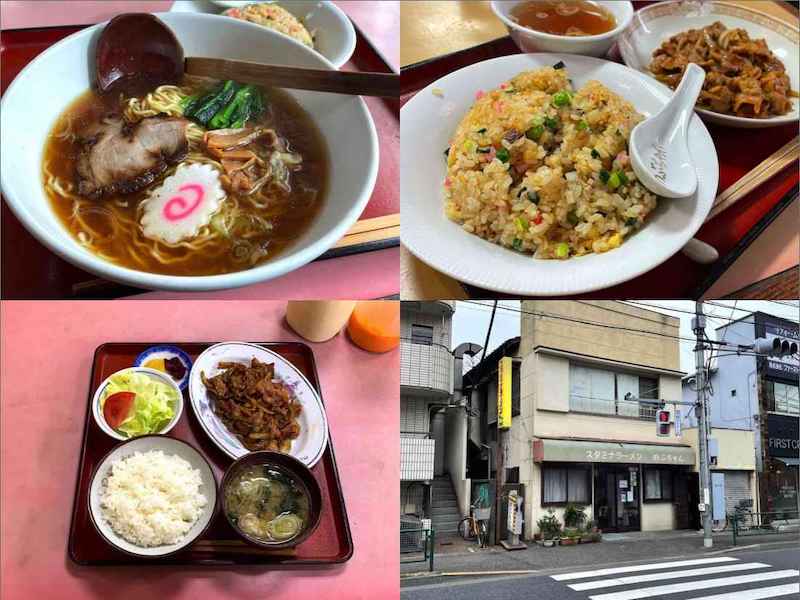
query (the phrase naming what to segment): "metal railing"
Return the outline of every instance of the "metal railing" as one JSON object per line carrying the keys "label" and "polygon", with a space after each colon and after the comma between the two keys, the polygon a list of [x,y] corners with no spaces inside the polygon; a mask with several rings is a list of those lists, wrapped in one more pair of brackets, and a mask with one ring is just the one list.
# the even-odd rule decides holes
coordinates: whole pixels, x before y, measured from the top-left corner
{"label": "metal railing", "polygon": [[[420,529],[407,529],[401,531],[401,554],[406,553],[412,553],[417,554],[421,553],[422,557],[414,557],[401,560],[401,564],[406,564],[423,562],[427,562],[429,571],[432,572],[434,568],[435,540],[434,529],[418,528]],[[419,536],[414,545],[408,541],[414,536]],[[404,547],[409,549],[409,546],[416,546],[421,550],[403,550]],[[406,543],[403,545],[404,537]]]}
{"label": "metal railing", "polygon": [[800,511],[794,510],[767,512],[753,512],[745,510],[738,510],[728,515],[728,519],[732,521],[733,545],[736,545],[739,537],[788,533],[795,533],[800,532]]}

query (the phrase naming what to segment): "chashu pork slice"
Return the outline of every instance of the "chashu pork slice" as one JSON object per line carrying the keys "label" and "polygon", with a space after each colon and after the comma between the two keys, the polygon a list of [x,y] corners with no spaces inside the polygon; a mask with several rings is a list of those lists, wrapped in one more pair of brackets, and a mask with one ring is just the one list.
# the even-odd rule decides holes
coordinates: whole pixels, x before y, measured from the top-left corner
{"label": "chashu pork slice", "polygon": [[180,161],[185,157],[188,146],[186,135],[187,120],[180,118],[155,116],[146,118],[134,124],[128,124],[122,116],[110,116],[82,131],[83,148],[77,161],[77,181],[79,194],[94,199],[113,194],[128,194],[139,190],[150,184],[171,165]]}

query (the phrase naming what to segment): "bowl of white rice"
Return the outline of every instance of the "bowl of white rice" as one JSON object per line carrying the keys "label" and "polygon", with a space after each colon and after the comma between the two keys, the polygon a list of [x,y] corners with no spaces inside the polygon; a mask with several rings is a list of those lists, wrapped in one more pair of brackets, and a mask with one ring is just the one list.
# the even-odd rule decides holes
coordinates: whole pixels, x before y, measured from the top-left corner
{"label": "bowl of white rice", "polygon": [[183,441],[159,435],[148,435],[135,438],[117,446],[104,457],[95,471],[90,486],[89,511],[92,522],[99,533],[112,546],[126,553],[141,557],[161,557],[175,553],[187,547],[205,531],[216,511],[217,495],[217,484],[210,465],[198,451]]}

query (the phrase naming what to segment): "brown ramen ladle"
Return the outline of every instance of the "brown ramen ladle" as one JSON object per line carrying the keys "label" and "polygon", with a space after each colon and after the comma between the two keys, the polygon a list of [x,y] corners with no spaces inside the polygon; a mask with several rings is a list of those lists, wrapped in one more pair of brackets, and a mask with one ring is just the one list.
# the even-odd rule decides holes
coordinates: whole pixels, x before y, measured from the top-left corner
{"label": "brown ramen ladle", "polygon": [[178,84],[184,74],[270,86],[354,95],[399,97],[399,76],[394,74],[358,72],[302,68],[212,58],[184,57],[183,48],[171,30],[155,16],[145,13],[125,13],[113,18],[104,29],[97,43],[95,57],[95,77],[98,90],[102,93],[125,93],[129,95],[140,95],[162,84]]}

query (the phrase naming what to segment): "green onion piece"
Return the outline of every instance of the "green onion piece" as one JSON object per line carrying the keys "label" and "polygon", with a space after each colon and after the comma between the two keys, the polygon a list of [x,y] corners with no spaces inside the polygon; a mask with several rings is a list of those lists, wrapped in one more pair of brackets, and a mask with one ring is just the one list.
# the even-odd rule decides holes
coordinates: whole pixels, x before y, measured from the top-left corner
{"label": "green onion piece", "polygon": [[553,69],[556,70],[563,69],[565,66],[566,65],[562,62],[564,61],[560,61],[553,65]]}
{"label": "green onion piece", "polygon": [[527,191],[527,196],[528,200],[535,204],[537,204],[539,200],[539,196],[537,192],[532,190]]}
{"label": "green onion piece", "polygon": [[478,134],[481,134],[486,133],[487,129],[485,127],[478,130],[477,131]]}
{"label": "green onion piece", "polygon": [[561,242],[556,248],[555,253],[557,258],[566,258],[569,254],[569,247],[567,243]]}
{"label": "green onion piece", "polygon": [[527,230],[529,226],[529,222],[523,217],[517,217],[514,221],[518,231],[523,232]]}
{"label": "green onion piece", "polygon": [[599,153],[596,149],[592,149],[591,152],[591,157],[596,159],[601,157]]}
{"label": "green onion piece", "polygon": [[621,185],[626,185],[629,181],[627,177],[622,170],[618,171],[618,175],[620,180]]}
{"label": "green onion piece", "polygon": [[601,170],[599,173],[599,177],[601,181],[601,182],[606,183],[609,181],[610,174],[609,172],[605,170]]}
{"label": "green onion piece", "polygon": [[522,240],[519,238],[515,238],[512,243],[512,246],[515,250],[520,251],[522,250]]}
{"label": "green onion piece", "polygon": [[475,151],[477,147],[477,145],[474,141],[470,140],[466,140],[463,144],[462,148],[467,153]]}
{"label": "green onion piece", "polygon": [[507,149],[505,148],[500,148],[496,153],[496,158],[502,162],[505,163],[509,161],[510,155]]}
{"label": "green onion piece", "polygon": [[579,131],[584,130],[588,128],[588,123],[584,120],[582,120],[578,123],[577,128]]}
{"label": "green onion piece", "polygon": [[554,106],[559,107],[568,106],[571,102],[571,93],[565,90],[554,93],[552,101]]}
{"label": "green onion piece", "polygon": [[559,124],[558,120],[554,118],[546,117],[545,117],[543,121],[545,126],[549,129],[553,130],[553,131],[557,129]]}
{"label": "green onion piece", "polygon": [[610,175],[607,182],[607,186],[613,190],[619,187],[621,183],[619,175],[617,171],[613,171]]}
{"label": "green onion piece", "polygon": [[629,227],[633,227],[637,225],[638,223],[638,218],[634,217],[626,218],[625,225]]}
{"label": "green onion piece", "polygon": [[527,188],[523,187],[518,191],[517,196],[517,198],[519,198],[523,195],[522,194],[526,192]]}
{"label": "green onion piece", "polygon": [[573,211],[570,211],[567,215],[567,220],[572,226],[576,225],[579,221],[577,214]]}
{"label": "green onion piece", "polygon": [[526,137],[531,140],[538,140],[541,136],[544,131],[543,125],[539,124],[533,126],[526,131]]}

